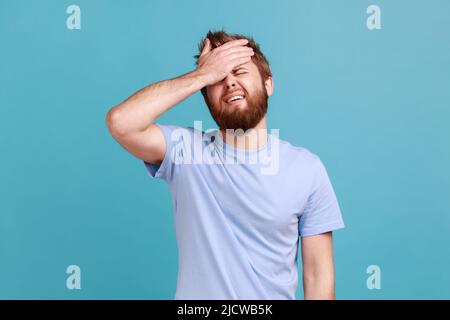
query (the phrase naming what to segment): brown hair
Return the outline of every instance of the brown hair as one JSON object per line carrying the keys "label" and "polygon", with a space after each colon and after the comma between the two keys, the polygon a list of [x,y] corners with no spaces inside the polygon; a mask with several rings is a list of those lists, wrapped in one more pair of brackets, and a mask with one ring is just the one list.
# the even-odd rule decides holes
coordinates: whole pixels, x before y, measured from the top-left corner
{"label": "brown hair", "polygon": [[[211,45],[211,49],[217,48],[227,42],[233,40],[242,39],[246,39],[249,41],[247,45],[253,49],[254,53],[251,59],[257,67],[263,81],[272,76],[268,61],[264,55],[261,51],[259,45],[254,41],[253,37],[249,36],[249,37],[239,34],[230,34],[223,30],[217,31],[209,31],[204,39],[198,44],[199,53],[193,57],[196,59],[196,65],[198,65],[198,59],[204,47],[206,37],[207,38],[210,40]],[[206,92],[206,86],[200,90],[204,98],[207,99]]]}

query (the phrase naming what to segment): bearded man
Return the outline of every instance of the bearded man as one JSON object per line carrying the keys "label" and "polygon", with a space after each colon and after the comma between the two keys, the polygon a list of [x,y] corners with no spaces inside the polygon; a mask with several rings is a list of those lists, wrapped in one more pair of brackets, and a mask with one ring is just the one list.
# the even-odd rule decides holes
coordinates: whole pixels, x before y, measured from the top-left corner
{"label": "bearded man", "polygon": [[[305,299],[335,299],[332,231],[345,227],[340,209],[326,170],[319,157],[304,147],[296,147],[267,131],[266,120],[268,101],[274,90],[273,78],[268,61],[253,38],[221,31],[209,32],[200,43],[195,69],[176,78],[161,81],[143,88],[110,110],[107,115],[107,125],[114,139],[133,155],[142,160],[150,177],[161,179],[167,183],[171,192],[178,251],[178,281],[174,299],[294,299],[298,285],[298,254],[300,242],[303,271],[303,287]],[[158,123],[158,118],[171,108],[198,91],[202,94],[218,129],[205,131],[194,128]],[[273,170],[263,170],[268,161],[276,164]],[[197,146],[201,146],[201,156],[190,162],[192,154],[199,155]]]}

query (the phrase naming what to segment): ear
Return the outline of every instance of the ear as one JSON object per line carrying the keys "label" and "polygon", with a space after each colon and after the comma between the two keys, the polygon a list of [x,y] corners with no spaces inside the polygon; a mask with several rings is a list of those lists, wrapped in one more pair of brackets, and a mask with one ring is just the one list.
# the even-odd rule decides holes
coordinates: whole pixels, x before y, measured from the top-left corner
{"label": "ear", "polygon": [[271,96],[273,93],[274,88],[273,79],[270,75],[265,81],[265,86],[267,93],[268,96]]}

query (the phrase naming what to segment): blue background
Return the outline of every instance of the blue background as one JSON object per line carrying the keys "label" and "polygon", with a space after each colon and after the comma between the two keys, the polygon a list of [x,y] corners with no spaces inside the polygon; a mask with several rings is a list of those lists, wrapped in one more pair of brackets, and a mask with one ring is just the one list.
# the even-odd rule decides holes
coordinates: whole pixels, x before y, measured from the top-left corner
{"label": "blue background", "polygon": [[[105,121],[107,111],[142,87],[159,80],[172,78],[192,70],[198,43],[209,29],[221,29],[253,36],[269,60],[274,77],[275,91],[269,102],[268,127],[280,129],[280,138],[308,148],[320,156],[326,166],[338,197],[347,228],[335,233],[336,290],[338,299],[413,299],[450,298],[450,148],[449,144],[450,130],[450,1],[198,1],[0,1],[0,6],[0,177],[0,298],[83,299],[172,299],[176,288],[177,251],[169,190],[164,182],[150,179],[140,161],[129,154],[109,136]],[[216,127],[199,92],[162,116],[161,123],[192,126],[194,120],[204,120],[204,129]],[[67,290],[65,269],[72,263],[81,267],[81,290]],[[381,7],[382,30],[368,30],[366,8],[373,3]],[[81,7],[81,30],[68,30],[66,9],[71,3]],[[381,290],[368,290],[366,268],[373,264],[381,267]],[[300,280],[297,298],[303,298]]]}

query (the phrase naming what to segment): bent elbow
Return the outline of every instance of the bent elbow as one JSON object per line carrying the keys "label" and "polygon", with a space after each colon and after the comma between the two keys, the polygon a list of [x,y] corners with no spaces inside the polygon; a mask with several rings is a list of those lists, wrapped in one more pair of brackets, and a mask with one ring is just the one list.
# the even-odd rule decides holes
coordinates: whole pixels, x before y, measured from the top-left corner
{"label": "bent elbow", "polygon": [[123,131],[123,126],[120,125],[121,122],[120,117],[121,119],[120,112],[114,108],[113,108],[108,111],[108,112],[106,116],[106,124],[111,134],[115,137],[121,136],[125,134],[124,129]]}

